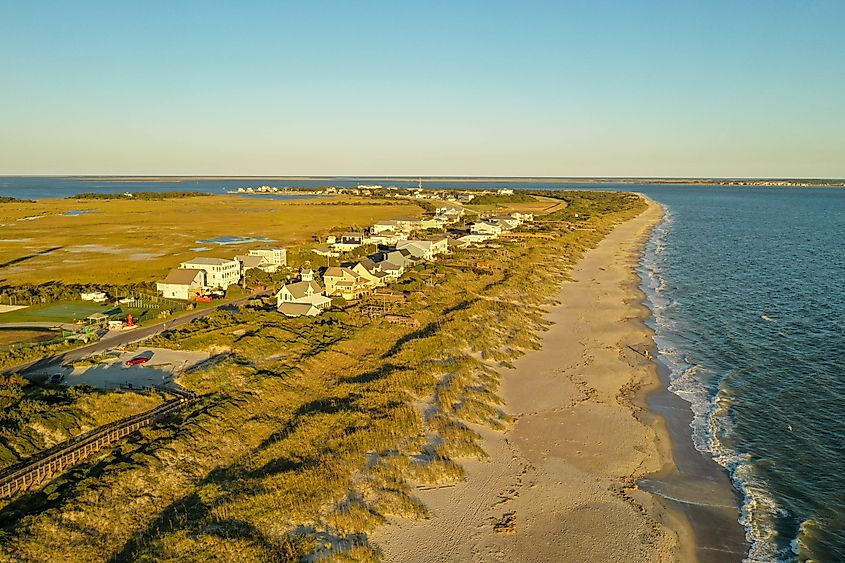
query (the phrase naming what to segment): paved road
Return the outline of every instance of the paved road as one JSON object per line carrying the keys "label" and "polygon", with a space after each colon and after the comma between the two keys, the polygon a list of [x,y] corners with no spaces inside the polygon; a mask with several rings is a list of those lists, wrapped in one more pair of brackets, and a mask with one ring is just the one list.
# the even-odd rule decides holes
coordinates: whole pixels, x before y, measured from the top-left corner
{"label": "paved road", "polygon": [[217,309],[224,307],[241,305],[251,299],[271,295],[270,291],[255,292],[249,296],[232,301],[221,303],[215,307],[198,310],[182,316],[132,330],[109,335],[94,343],[67,351],[42,358],[36,361],[23,364],[2,370],[4,374],[19,373],[25,376],[30,374],[48,372],[52,369],[73,361],[120,346],[144,340],[172,328],[184,325],[194,320],[208,316]]}

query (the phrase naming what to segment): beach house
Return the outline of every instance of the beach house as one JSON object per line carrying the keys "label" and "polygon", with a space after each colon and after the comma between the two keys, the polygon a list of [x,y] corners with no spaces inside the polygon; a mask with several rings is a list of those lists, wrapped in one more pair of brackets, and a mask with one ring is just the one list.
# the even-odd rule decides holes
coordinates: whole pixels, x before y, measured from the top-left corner
{"label": "beach house", "polygon": [[337,251],[344,252],[350,251],[363,245],[364,235],[361,233],[355,233],[349,232],[343,234],[338,241],[333,244],[332,248]]}
{"label": "beach house", "polygon": [[483,235],[495,237],[503,232],[502,226],[487,221],[471,223],[470,228],[470,234]]}
{"label": "beach house", "polygon": [[370,292],[372,286],[370,282],[357,273],[346,267],[329,267],[323,275],[323,279],[326,286],[326,294],[330,296],[340,296],[347,300],[359,299],[361,296]]}
{"label": "beach house", "polygon": [[241,273],[241,264],[236,260],[207,257],[197,257],[181,263],[179,267],[181,269],[203,270],[205,273],[205,286],[212,288],[227,289],[230,285],[234,285],[239,282]]}
{"label": "beach house", "polygon": [[261,269],[270,273],[277,271],[279,267],[283,267],[287,265],[286,256],[288,251],[284,248],[267,246],[251,249],[247,252],[249,256],[256,256],[263,257],[265,260],[267,265]]}
{"label": "beach house", "polygon": [[300,316],[300,314],[290,314],[291,313],[307,311],[301,314],[309,314],[310,308],[303,309],[302,307],[294,308],[282,306],[295,304],[300,305],[308,305],[312,306],[318,310],[315,314],[331,307],[331,299],[325,296],[323,288],[315,281],[313,279],[306,281],[301,281],[285,285],[276,293],[277,309],[289,316]]}
{"label": "beach house", "polygon": [[235,260],[239,262],[240,266],[240,274],[241,276],[245,275],[248,270],[253,269],[258,269],[270,272],[276,270],[277,266],[270,264],[264,256],[246,255],[235,256]]}
{"label": "beach house", "polygon": [[190,300],[201,294],[206,283],[206,275],[204,270],[180,268],[171,270],[163,281],[157,282],[156,287],[163,297],[171,299],[186,300]]}
{"label": "beach house", "polygon": [[350,269],[369,282],[371,287],[381,287],[385,286],[389,278],[388,274],[382,271],[379,264],[378,264],[369,258],[363,258]]}

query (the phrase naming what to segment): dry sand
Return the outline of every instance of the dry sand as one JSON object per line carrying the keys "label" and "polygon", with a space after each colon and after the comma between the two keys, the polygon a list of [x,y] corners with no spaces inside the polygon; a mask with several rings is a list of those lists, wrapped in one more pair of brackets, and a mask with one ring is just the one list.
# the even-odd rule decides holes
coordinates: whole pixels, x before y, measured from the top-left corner
{"label": "dry sand", "polygon": [[478,428],[490,460],[466,462],[467,480],[453,486],[416,491],[419,497],[432,511],[432,519],[421,521],[394,519],[390,525],[378,530],[369,538],[382,548],[387,561],[439,562],[444,561],[694,561],[694,540],[683,514],[670,510],[635,485],[638,478],[673,466],[669,438],[661,419],[642,411],[640,398],[646,390],[660,385],[654,362],[634,351],[651,349],[650,330],[642,323],[647,316],[636,270],[646,238],[662,216],[662,208],[653,202],[645,213],[617,227],[596,249],[589,251],[573,271],[573,281],[563,284],[558,299],[562,304],[551,309],[547,317],[556,324],[544,335],[543,349],[523,356],[503,378],[502,396],[516,423],[504,433]]}

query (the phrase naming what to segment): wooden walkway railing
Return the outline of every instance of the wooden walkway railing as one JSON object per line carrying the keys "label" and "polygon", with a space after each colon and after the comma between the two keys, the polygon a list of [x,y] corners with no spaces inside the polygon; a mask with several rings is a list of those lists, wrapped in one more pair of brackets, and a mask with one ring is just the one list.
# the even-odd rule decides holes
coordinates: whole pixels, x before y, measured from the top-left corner
{"label": "wooden walkway railing", "polygon": [[36,456],[0,472],[0,498],[10,497],[35,485],[51,478],[95,452],[108,446],[139,429],[150,425],[159,419],[193,401],[197,396],[183,387],[161,387],[155,386],[158,390],[170,393],[178,397],[149,411],[105,425],[64,442],[42,452]]}

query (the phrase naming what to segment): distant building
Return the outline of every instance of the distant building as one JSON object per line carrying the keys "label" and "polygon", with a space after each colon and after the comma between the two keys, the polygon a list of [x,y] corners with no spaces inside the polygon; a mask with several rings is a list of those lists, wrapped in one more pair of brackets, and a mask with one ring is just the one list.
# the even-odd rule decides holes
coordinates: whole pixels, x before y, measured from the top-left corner
{"label": "distant building", "polygon": [[245,256],[241,255],[239,256],[235,256],[235,260],[239,262],[240,266],[240,274],[241,276],[245,275],[248,270],[253,269],[259,269],[263,271],[273,272],[276,271],[277,266],[267,262],[267,259],[263,256],[247,255]]}
{"label": "distant building", "polygon": [[502,226],[489,222],[484,221],[482,222],[477,222],[470,225],[470,233],[478,235],[485,235],[493,237],[497,236],[503,232]]}
{"label": "distant building", "polygon": [[313,316],[321,314],[322,310],[310,303],[299,303],[292,302],[288,303],[283,303],[278,306],[278,311],[288,317]]}
{"label": "distant building", "polygon": [[105,292],[97,291],[92,292],[82,292],[80,295],[81,300],[86,301],[98,302],[99,303],[107,301],[107,296]]}
{"label": "distant building", "polygon": [[261,268],[271,273],[276,271],[279,267],[283,267],[287,265],[286,254],[287,256],[287,249],[279,247],[260,247],[258,248],[250,249],[247,253],[251,256],[259,256],[263,257],[271,268],[274,266],[276,267],[272,269]]}
{"label": "distant building", "polygon": [[182,300],[191,300],[200,294],[206,284],[206,275],[205,270],[181,268],[171,270],[163,281],[157,282],[156,286],[158,291],[166,298]]}
{"label": "distant building", "polygon": [[513,189],[506,188],[502,188],[497,190],[497,194],[500,195],[511,195],[515,194]]}
{"label": "distant building", "polygon": [[397,250],[408,250],[414,257],[425,260],[432,260],[439,254],[448,252],[448,241],[444,236],[442,239],[430,240],[409,240],[399,241],[396,245]]}
{"label": "distant building", "polygon": [[[312,305],[320,311],[327,309],[331,307],[331,299],[327,297],[323,294],[324,290],[317,282],[312,280],[302,281],[283,286],[276,295],[277,307],[282,312],[282,306],[286,304],[305,304]],[[286,310],[289,312],[294,311],[289,306]],[[299,316],[297,315],[287,315],[290,316]]]}
{"label": "distant building", "polygon": [[330,296],[340,296],[348,300],[358,299],[363,295],[370,292],[371,284],[365,279],[357,273],[348,268],[342,267],[332,267],[327,269],[323,275],[323,279],[326,285],[326,294]]}
{"label": "distant building", "polygon": [[363,233],[344,233],[337,242],[333,243],[333,249],[343,252],[353,250],[363,245],[364,237]]}
{"label": "distant building", "polygon": [[381,287],[385,286],[388,280],[388,274],[382,271],[379,265],[369,258],[365,258],[356,263],[351,269],[354,272],[366,280],[373,287]]}
{"label": "distant building", "polygon": [[181,263],[179,268],[184,269],[204,270],[206,278],[205,281],[206,286],[213,288],[226,289],[231,285],[239,283],[241,272],[241,264],[236,260],[231,260],[218,258],[202,257],[197,257]]}

